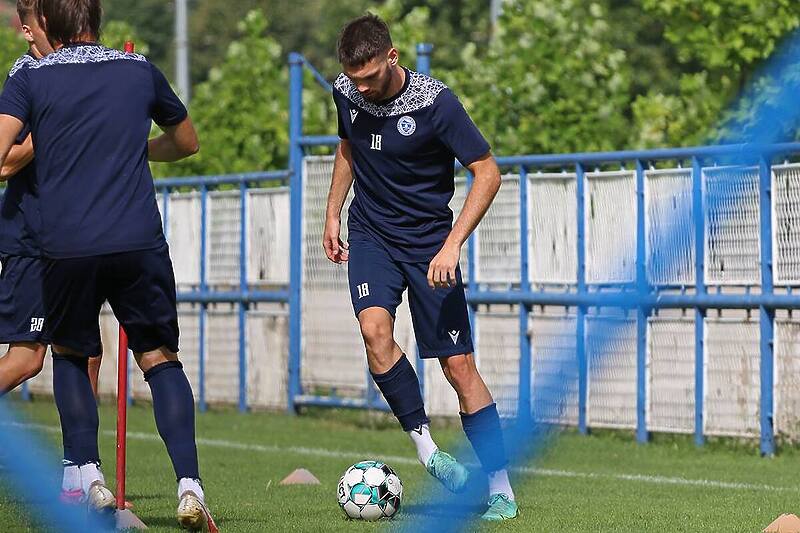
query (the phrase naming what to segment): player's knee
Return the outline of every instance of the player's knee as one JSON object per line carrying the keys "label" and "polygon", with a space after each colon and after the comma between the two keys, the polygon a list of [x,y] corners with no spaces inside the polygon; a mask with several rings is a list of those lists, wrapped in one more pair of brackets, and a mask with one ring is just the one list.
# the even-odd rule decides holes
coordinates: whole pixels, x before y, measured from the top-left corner
{"label": "player's knee", "polygon": [[446,359],[442,366],[448,380],[457,391],[469,389],[478,377],[477,370],[472,359],[465,356],[454,356]]}
{"label": "player's knee", "polygon": [[178,361],[178,355],[165,347],[161,347],[157,349],[148,352],[138,353],[134,353],[134,357],[142,372],[146,372],[152,368],[167,361]]}
{"label": "player's knee", "polygon": [[392,343],[392,329],[390,324],[377,320],[365,320],[360,323],[361,332],[368,349],[380,349],[383,345]]}
{"label": "player's knee", "polygon": [[42,350],[40,358],[38,350],[34,357],[29,358],[25,365],[23,370],[24,374],[24,380],[31,379],[35,377],[41,372],[43,368],[44,358],[44,350]]}

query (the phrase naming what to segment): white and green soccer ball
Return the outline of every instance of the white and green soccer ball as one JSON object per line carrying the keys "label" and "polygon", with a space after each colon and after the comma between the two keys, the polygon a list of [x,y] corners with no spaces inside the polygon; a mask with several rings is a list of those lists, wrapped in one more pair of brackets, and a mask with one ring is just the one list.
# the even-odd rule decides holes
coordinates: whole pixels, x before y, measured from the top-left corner
{"label": "white and green soccer ball", "polygon": [[337,491],[338,501],[342,509],[349,518],[375,521],[385,518],[391,518],[399,511],[401,503],[403,490],[401,481],[393,469],[384,463],[370,460],[366,460],[355,464],[346,470],[339,482]]}

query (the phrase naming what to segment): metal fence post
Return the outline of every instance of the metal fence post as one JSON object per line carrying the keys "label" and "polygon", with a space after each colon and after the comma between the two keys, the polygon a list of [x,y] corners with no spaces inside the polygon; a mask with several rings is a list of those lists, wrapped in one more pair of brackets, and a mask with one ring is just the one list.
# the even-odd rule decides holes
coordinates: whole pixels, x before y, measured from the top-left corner
{"label": "metal fence post", "polygon": [[169,237],[169,194],[169,187],[164,187],[162,190],[162,203],[161,207],[162,225],[162,229],[164,233],[165,238],[168,239]]}
{"label": "metal fence post", "polygon": [[418,43],[416,49],[417,53],[416,66],[416,71],[422,74],[430,75],[431,71],[431,54],[433,49],[433,45],[429,43]]}
{"label": "metal fence post", "polygon": [[[773,418],[774,402],[773,396],[774,378],[774,309],[761,305],[759,309],[760,327],[760,447],[761,455],[773,455],[775,450]],[[772,205],[771,199],[772,191],[772,176],[771,161],[765,156],[761,156],[759,163],[759,181],[760,219],[761,237],[760,241],[761,263],[761,280],[762,294],[773,295]]]}
{"label": "metal fence post", "polygon": [[[207,302],[202,302],[200,307],[199,316],[199,337],[198,341],[199,373],[199,392],[198,407],[201,412],[206,411],[207,407],[205,394],[206,362],[206,332]],[[200,291],[203,296],[206,296],[208,291],[206,267],[207,265],[207,252],[208,214],[207,210],[208,190],[207,185],[203,184],[200,189],[201,193],[201,230],[200,263],[199,267],[200,273]]]}
{"label": "metal fence post", "polygon": [[[578,419],[579,433],[588,434],[587,414],[588,394],[588,363],[585,343],[586,339],[585,330],[586,315],[587,307],[578,305],[576,320],[576,355],[578,366]],[[584,167],[580,162],[575,165],[576,171],[576,197],[577,207],[576,211],[577,225],[577,267],[576,278],[578,295],[585,294],[587,290],[585,276],[585,176]]]}
{"label": "metal fence post", "polygon": [[[637,398],[636,402],[637,422],[636,433],[638,442],[643,443],[648,442],[647,415],[647,318],[650,311],[640,304],[637,308],[636,326],[637,332]],[[646,267],[645,204],[645,179],[642,161],[637,159],[635,163],[636,177],[636,285],[640,297],[644,296],[649,292]]]}
{"label": "metal fence post", "polygon": [[247,313],[248,305],[246,301],[248,290],[248,242],[247,195],[247,184],[243,180],[240,184],[240,248],[239,252],[240,260],[240,290],[242,299],[239,303],[239,341],[238,345],[239,357],[239,411],[244,412],[248,409],[247,390]]}
{"label": "metal fence post", "polygon": [[[517,417],[521,423],[529,425],[532,413],[532,389],[531,385],[532,377],[531,342],[528,330],[530,313],[532,308],[526,304],[519,304],[519,350],[520,348],[518,407]],[[528,242],[529,234],[528,181],[527,168],[520,165],[519,180],[520,229],[520,290],[525,293],[530,292],[531,287],[529,273],[529,251]]]}
{"label": "metal fence post", "polygon": [[[429,43],[418,43],[417,48],[416,71],[422,74],[430,75],[431,71],[431,54],[433,49],[433,45]],[[420,356],[418,346],[416,349],[416,369],[420,386],[422,397],[425,398],[425,361]]]}
{"label": "metal fence post", "polygon": [[[692,209],[694,221],[695,253],[695,290],[697,297],[706,294],[705,275],[705,231],[702,169],[698,157],[692,157]],[[705,378],[704,349],[705,335],[705,309],[698,306],[694,309],[695,321],[695,430],[695,444],[701,447],[704,443],[704,400]]]}
{"label": "metal fence post", "polygon": [[303,241],[302,218],[303,194],[303,179],[302,175],[303,149],[300,142],[303,128],[303,104],[302,100],[304,59],[299,53],[290,53],[289,58],[290,84],[289,99],[289,135],[290,139],[289,166],[291,173],[290,184],[290,270],[289,325],[288,391],[287,406],[289,413],[295,413],[295,399],[301,392],[300,368],[301,360],[301,319],[302,309],[301,305]]}

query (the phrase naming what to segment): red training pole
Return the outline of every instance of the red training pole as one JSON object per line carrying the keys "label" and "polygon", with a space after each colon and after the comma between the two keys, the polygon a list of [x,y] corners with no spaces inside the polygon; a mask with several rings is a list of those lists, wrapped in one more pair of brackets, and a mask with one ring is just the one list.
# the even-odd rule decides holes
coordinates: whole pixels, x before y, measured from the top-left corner
{"label": "red training pole", "polygon": [[117,392],[117,420],[116,443],[116,505],[118,510],[125,510],[126,447],[127,394],[128,354],[128,340],[124,329],[120,325],[119,333],[118,375]]}
{"label": "red training pole", "polygon": [[[125,510],[126,455],[126,435],[128,383],[128,339],[124,330],[120,324],[119,331],[117,401],[116,461],[116,507],[120,511]],[[127,41],[124,46],[125,53],[133,53],[136,45],[131,41]]]}

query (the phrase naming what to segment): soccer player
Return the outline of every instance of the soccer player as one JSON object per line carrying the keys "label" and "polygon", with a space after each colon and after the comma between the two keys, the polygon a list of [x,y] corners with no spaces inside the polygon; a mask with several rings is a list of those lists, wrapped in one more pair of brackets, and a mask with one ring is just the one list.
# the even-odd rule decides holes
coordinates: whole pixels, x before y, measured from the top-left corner
{"label": "soccer player", "polygon": [[[99,311],[106,299],[127,333],[129,344],[151,390],[156,425],[168,451],[178,482],[178,520],[183,527],[216,529],[204,502],[197,457],[192,390],[178,359],[178,328],[174,274],[158,211],[148,161],[175,161],[198,152],[198,140],[186,110],[160,71],[142,56],[109,49],[97,44],[101,20],[101,0],[37,0],[37,17],[55,52],[12,73],[0,98],[0,165],[24,124],[30,124],[35,147],[41,222],[40,244],[47,261],[44,272],[45,330],[53,346],[53,387],[69,459],[80,466],[82,488],[95,510],[113,509],[114,499],[102,476],[97,442],[98,414],[87,370],[87,355],[100,353]],[[147,142],[152,120],[165,132]]]}
{"label": "soccer player", "polygon": [[[41,372],[47,344],[43,341],[43,328],[44,314],[41,282],[44,265],[37,240],[35,221],[39,214],[36,200],[32,141],[27,127],[21,131],[0,173],[0,179],[9,180],[0,208],[0,251],[2,262],[2,272],[0,276],[0,343],[9,344],[8,352],[0,359],[0,396],[28,380]],[[12,74],[29,63],[33,63],[52,50],[36,20],[32,7],[36,0],[18,0],[17,7],[24,35],[29,44],[29,51],[17,60],[11,70]],[[37,46],[37,37],[42,50]]]}
{"label": "soccer player", "polygon": [[[0,258],[2,265],[0,276],[0,343],[9,344],[9,349],[0,359],[0,397],[23,382],[36,376],[42,370],[47,344],[43,336],[44,308],[42,293],[42,279],[44,264],[38,242],[38,225],[39,209],[36,188],[35,168],[32,162],[34,154],[31,136],[27,125],[18,137],[0,172],[0,179],[9,180],[0,208]],[[35,15],[35,0],[17,0],[17,9],[23,34],[29,45],[29,51],[15,62],[11,73],[53,51]],[[67,502],[76,503],[83,499],[78,466],[65,458],[61,499]],[[90,370],[95,395],[100,356]]]}
{"label": "soccer player", "polygon": [[[416,446],[419,460],[429,472],[454,493],[465,489],[469,472],[450,455],[439,449],[432,438],[417,375],[393,337],[395,311],[406,288],[420,357],[438,359],[445,376],[458,395],[462,425],[489,480],[489,507],[482,517],[490,521],[515,518],[518,509],[506,469],[507,462],[499,416],[491,395],[476,368],[465,294],[458,264],[461,247],[486,212],[500,186],[500,174],[488,144],[452,92],[440,81],[401,66],[386,23],[369,13],[346,24],[338,41],[338,55],[343,71],[334,84],[333,96],[338,112],[339,138],[327,207],[323,244],[327,257],[337,264],[348,260],[348,275],[352,302],[364,340],[371,374],[401,425]],[[448,204],[454,194],[454,156],[475,175],[473,185],[455,225]],[[340,240],[340,212],[353,181],[355,196],[349,210],[349,245]]]}

